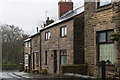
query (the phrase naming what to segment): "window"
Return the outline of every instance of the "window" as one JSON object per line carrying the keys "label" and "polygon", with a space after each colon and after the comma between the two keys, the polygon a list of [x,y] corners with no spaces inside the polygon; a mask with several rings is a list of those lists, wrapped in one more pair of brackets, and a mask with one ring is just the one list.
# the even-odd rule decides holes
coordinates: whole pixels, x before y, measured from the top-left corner
{"label": "window", "polygon": [[36,53],[36,64],[39,65],[39,55],[40,54]]}
{"label": "window", "polygon": [[29,47],[31,47],[31,42],[29,40]]}
{"label": "window", "polygon": [[66,50],[61,50],[60,53],[60,63],[61,65],[66,64],[67,64],[67,55]]}
{"label": "window", "polygon": [[61,37],[65,37],[67,34],[67,30],[66,26],[62,27],[60,29],[60,35]]}
{"label": "window", "polygon": [[26,43],[26,48],[27,46],[27,41]]}
{"label": "window", "polygon": [[98,53],[99,59],[101,61],[103,60],[106,61],[107,64],[114,64],[115,60],[114,47],[114,42],[110,40],[109,35],[110,37],[110,34],[114,31],[112,30],[110,31],[98,32],[98,43],[97,41],[98,45],[98,48],[99,52],[98,50],[99,55]]}
{"label": "window", "polygon": [[98,7],[101,7],[107,5],[111,3],[111,0],[98,0],[99,2],[98,3]]}
{"label": "window", "polygon": [[45,35],[45,40],[49,40],[50,38],[50,32],[46,32]]}
{"label": "window", "polygon": [[48,55],[46,50],[45,52],[45,65],[47,65],[48,61]]}
{"label": "window", "polygon": [[25,53],[25,66],[28,66],[28,53]]}
{"label": "window", "polygon": [[35,39],[34,44],[37,44],[37,40],[36,41]]}

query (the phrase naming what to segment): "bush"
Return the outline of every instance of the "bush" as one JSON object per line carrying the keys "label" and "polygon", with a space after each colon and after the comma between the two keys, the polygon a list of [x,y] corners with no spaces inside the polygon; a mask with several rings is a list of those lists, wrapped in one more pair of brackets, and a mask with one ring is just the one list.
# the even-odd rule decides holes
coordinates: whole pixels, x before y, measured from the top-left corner
{"label": "bush", "polygon": [[38,74],[39,72],[39,70],[38,69],[34,69],[33,68],[32,73]]}
{"label": "bush", "polygon": [[47,74],[47,70],[46,69],[42,69],[40,72],[40,74],[46,75]]}
{"label": "bush", "polygon": [[115,41],[119,41],[120,36],[119,33],[116,33],[114,32],[110,34],[110,40]]}
{"label": "bush", "polygon": [[3,64],[3,67],[6,67],[4,68],[9,67],[17,67],[17,64]]}
{"label": "bush", "polygon": [[61,75],[61,71],[58,71],[57,74],[58,77],[62,76]]}

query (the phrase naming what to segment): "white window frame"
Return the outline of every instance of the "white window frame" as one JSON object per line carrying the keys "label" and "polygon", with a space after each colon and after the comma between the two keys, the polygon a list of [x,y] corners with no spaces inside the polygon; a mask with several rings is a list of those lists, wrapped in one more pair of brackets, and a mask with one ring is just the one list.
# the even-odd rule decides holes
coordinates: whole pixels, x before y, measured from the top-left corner
{"label": "white window frame", "polygon": [[61,32],[60,30],[60,36],[63,37],[67,36],[67,28],[68,27],[64,26],[60,28]]}
{"label": "white window frame", "polygon": [[28,45],[26,41],[26,46],[27,47],[28,47],[27,44]]}
{"label": "white window frame", "polygon": [[26,52],[25,57],[25,66],[28,66],[28,54]]}
{"label": "white window frame", "polygon": [[31,42],[29,40],[29,47],[31,47]]}
{"label": "white window frame", "polygon": [[49,31],[47,32],[45,32],[45,40],[49,40],[51,35]]}

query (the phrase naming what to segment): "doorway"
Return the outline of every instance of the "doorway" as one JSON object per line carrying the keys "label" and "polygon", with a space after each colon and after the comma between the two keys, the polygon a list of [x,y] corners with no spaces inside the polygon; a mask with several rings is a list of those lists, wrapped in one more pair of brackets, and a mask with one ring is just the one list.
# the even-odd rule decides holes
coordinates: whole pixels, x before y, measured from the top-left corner
{"label": "doorway", "polygon": [[57,71],[57,50],[54,50],[54,73],[58,72]]}

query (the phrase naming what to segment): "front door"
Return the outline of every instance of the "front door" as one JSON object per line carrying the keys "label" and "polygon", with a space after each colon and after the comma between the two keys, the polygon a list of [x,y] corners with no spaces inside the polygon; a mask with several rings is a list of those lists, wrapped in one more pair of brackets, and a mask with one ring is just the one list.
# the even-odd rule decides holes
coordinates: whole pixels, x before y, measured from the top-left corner
{"label": "front door", "polygon": [[57,71],[57,50],[54,50],[54,73],[58,72]]}
{"label": "front door", "polygon": [[33,69],[35,69],[35,64],[34,53],[33,54]]}
{"label": "front door", "polygon": [[29,55],[29,69],[31,69],[31,55]]}

